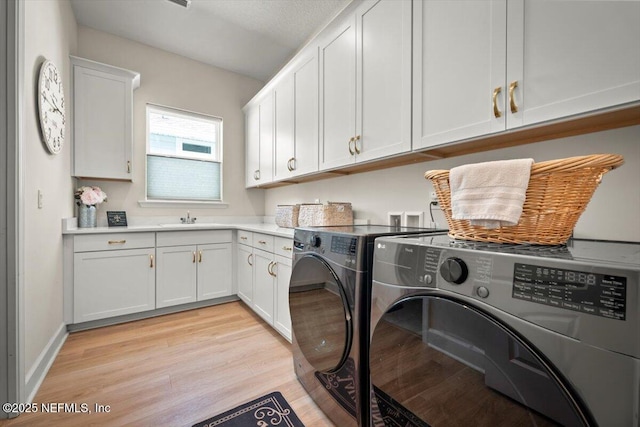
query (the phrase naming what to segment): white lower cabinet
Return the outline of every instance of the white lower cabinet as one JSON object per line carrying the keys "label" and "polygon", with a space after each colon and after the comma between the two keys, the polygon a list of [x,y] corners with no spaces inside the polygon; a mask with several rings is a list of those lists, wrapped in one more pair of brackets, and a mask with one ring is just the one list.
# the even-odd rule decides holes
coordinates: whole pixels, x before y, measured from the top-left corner
{"label": "white lower cabinet", "polygon": [[253,310],[257,313],[268,323],[273,325],[274,302],[275,288],[274,277],[271,269],[273,265],[274,254],[257,249],[254,249],[253,255],[254,263],[254,281]]}
{"label": "white lower cabinet", "polygon": [[73,324],[155,309],[155,238],[154,233],[74,236],[73,301]]}
{"label": "white lower cabinet", "polygon": [[284,336],[291,340],[291,320],[289,308],[289,286],[292,270],[292,261],[291,257],[287,257],[276,255],[275,260],[275,264],[272,270],[276,276],[275,279],[276,282],[275,289],[276,294],[274,312],[274,327]]}
{"label": "white lower cabinet", "polygon": [[237,291],[238,295],[247,305],[252,306],[253,294],[253,248],[250,246],[238,244],[237,251]]}
{"label": "white lower cabinet", "polygon": [[232,254],[231,231],[208,231],[168,232],[158,233],[157,244],[156,308],[160,308],[231,295],[232,291],[232,283],[231,258]]}
{"label": "white lower cabinet", "polygon": [[292,241],[288,238],[275,237],[259,233],[238,231],[237,262],[237,282],[238,296],[261,317],[287,339],[291,342],[291,323],[288,304],[289,283],[291,274]]}

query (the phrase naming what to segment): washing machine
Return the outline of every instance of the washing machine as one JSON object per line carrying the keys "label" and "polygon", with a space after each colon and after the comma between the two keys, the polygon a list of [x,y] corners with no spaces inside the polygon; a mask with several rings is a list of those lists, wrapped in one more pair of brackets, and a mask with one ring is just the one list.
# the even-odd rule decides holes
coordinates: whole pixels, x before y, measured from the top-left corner
{"label": "washing machine", "polygon": [[407,238],[378,238],[376,242],[373,270],[370,354],[371,424],[377,426],[548,426],[638,426],[640,398],[640,294],[640,244],[573,239],[567,245],[551,246],[478,243],[451,240],[448,236],[415,236]]}
{"label": "washing machine", "polygon": [[383,236],[437,232],[442,230],[374,225],[355,225],[351,226],[296,228],[294,235],[294,243],[292,273],[290,281],[289,300],[292,328],[292,348],[295,372],[299,380],[317,404],[337,426],[342,427],[368,425],[369,390],[367,369],[371,278],[374,238]]}

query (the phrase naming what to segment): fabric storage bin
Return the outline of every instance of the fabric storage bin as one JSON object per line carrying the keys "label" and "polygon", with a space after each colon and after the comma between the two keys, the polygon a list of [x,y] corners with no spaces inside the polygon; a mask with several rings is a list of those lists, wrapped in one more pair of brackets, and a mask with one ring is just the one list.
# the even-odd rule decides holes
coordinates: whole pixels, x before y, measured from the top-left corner
{"label": "fabric storage bin", "polygon": [[304,204],[300,205],[300,210],[298,220],[298,226],[326,226],[349,225],[353,225],[353,213],[351,203],[345,202],[329,202],[326,204]]}
{"label": "fabric storage bin", "polygon": [[290,228],[294,228],[298,226],[298,219],[300,207],[299,203],[294,205],[277,205],[276,209],[275,222],[279,227]]}

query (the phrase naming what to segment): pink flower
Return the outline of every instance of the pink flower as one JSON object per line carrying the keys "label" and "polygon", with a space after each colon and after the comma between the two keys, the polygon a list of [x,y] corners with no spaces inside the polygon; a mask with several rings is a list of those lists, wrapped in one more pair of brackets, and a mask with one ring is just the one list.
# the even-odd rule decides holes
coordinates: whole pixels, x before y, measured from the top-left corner
{"label": "pink flower", "polygon": [[92,187],[84,186],[77,189],[74,195],[78,205],[82,204],[87,205],[94,205],[99,204],[107,200],[107,196],[99,187],[95,186]]}

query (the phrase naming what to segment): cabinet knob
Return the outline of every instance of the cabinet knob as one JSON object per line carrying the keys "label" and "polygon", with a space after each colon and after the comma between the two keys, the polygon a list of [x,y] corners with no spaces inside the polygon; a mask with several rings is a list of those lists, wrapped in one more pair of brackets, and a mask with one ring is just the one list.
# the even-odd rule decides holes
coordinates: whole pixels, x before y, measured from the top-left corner
{"label": "cabinet knob", "polygon": [[492,100],[493,106],[493,111],[495,118],[499,118],[503,115],[502,114],[498,107],[497,100],[498,95],[501,93],[501,86],[494,88]]}
{"label": "cabinet knob", "polygon": [[516,88],[518,87],[518,83],[517,81],[513,81],[509,86],[509,95],[510,107],[511,113],[517,113],[518,111],[518,107],[515,101],[514,93]]}

